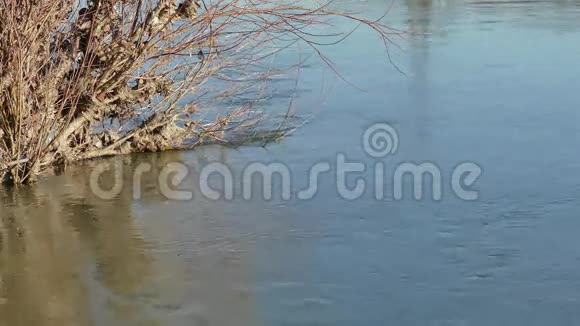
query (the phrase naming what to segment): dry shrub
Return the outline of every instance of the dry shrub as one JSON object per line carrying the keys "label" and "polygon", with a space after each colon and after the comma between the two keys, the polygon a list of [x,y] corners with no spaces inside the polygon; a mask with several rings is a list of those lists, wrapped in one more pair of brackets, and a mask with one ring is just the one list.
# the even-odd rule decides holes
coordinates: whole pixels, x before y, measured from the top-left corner
{"label": "dry shrub", "polygon": [[264,59],[298,43],[304,43],[328,63],[321,49],[323,40],[331,44],[341,40],[342,35],[315,35],[316,26],[324,26],[331,18],[343,18],[374,29],[387,46],[390,35],[399,34],[379,21],[364,20],[348,13],[333,10],[331,4],[311,1],[263,0],[97,0],[88,1],[68,0],[0,0],[0,178],[4,181],[19,183],[28,181],[49,167],[79,160],[125,153],[187,148],[209,141],[223,141],[224,133],[236,127],[252,128],[248,113],[252,111],[249,105],[233,107],[223,114],[209,114],[207,110],[228,98],[243,93],[257,94],[256,81],[266,80],[271,71],[258,68]]}

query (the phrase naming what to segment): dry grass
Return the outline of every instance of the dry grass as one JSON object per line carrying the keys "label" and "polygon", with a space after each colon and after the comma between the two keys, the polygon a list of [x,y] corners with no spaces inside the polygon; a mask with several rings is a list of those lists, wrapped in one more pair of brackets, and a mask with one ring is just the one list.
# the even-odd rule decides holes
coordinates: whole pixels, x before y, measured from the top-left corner
{"label": "dry grass", "polygon": [[219,102],[241,93],[257,93],[254,81],[263,81],[273,72],[257,68],[263,60],[298,43],[305,44],[330,65],[321,48],[323,41],[330,44],[340,41],[345,35],[314,35],[315,26],[327,24],[329,19],[342,18],[372,28],[387,46],[391,36],[399,33],[380,22],[362,19],[352,14],[333,10],[331,4],[312,1],[260,0],[97,0],[88,1],[68,0],[0,0],[0,180],[16,183],[27,182],[49,167],[90,158],[135,152],[188,148],[207,141],[223,141],[227,131],[238,126],[251,127],[251,104],[235,107],[220,115],[210,114],[206,111]]}

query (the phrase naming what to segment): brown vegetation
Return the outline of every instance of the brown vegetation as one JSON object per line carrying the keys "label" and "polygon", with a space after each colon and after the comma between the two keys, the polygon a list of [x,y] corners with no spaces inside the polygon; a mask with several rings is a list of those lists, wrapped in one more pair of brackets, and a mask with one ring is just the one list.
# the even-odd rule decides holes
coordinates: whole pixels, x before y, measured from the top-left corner
{"label": "brown vegetation", "polygon": [[[187,148],[212,140],[221,140],[225,131],[238,126],[250,126],[247,106],[232,108],[225,114],[208,114],[206,110],[216,103],[236,94],[251,91],[252,80],[263,80],[268,73],[255,68],[261,60],[299,42],[305,43],[324,60],[329,62],[320,49],[322,45],[320,38],[331,38],[330,43],[341,41],[342,35],[315,35],[312,26],[327,24],[329,18],[344,18],[374,29],[386,45],[390,35],[397,33],[379,21],[364,20],[348,13],[333,10],[331,4],[312,1],[260,0],[26,0],[0,0],[0,180],[16,183],[27,182],[49,167],[80,160],[125,153]],[[208,86],[215,79],[229,84],[223,89]]]}

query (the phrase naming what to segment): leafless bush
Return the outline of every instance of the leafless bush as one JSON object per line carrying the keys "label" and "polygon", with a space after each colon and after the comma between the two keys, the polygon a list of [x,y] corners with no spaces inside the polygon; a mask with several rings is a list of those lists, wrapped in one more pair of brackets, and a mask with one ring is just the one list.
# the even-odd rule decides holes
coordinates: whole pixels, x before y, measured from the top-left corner
{"label": "leafless bush", "polygon": [[343,35],[314,35],[315,27],[328,24],[329,19],[342,18],[373,28],[387,46],[390,36],[399,33],[378,21],[366,20],[345,12],[335,11],[329,2],[278,0],[129,0],[0,0],[0,178],[4,181],[19,183],[29,181],[48,167],[84,159],[136,152],[189,148],[207,141],[221,141],[228,130],[236,127],[253,125],[248,119],[249,106],[235,107],[222,114],[211,114],[206,111],[217,103],[242,92],[255,92],[255,81],[264,80],[270,72],[258,68],[263,59],[298,43],[304,43],[325,61],[329,62],[321,50],[323,39],[328,43],[340,41]]}

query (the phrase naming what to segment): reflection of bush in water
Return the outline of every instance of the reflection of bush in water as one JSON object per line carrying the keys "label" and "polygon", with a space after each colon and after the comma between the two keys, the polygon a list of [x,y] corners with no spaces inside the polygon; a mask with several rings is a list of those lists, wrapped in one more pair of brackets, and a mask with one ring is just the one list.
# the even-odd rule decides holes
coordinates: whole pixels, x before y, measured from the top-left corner
{"label": "reflection of bush in water", "polygon": [[[38,184],[33,187],[6,190],[1,193],[2,206],[0,210],[0,237],[2,241],[0,255],[0,273],[1,277],[0,298],[4,298],[6,304],[0,305],[1,324],[5,321],[9,325],[92,325],[90,308],[92,303],[103,304],[105,300],[128,315],[139,315],[138,306],[110,299],[133,296],[146,285],[150,272],[151,259],[143,249],[143,242],[134,225],[129,194],[114,202],[106,203],[90,196],[87,177],[80,173],[62,176]],[[111,293],[108,301],[102,296],[107,292]]]}

